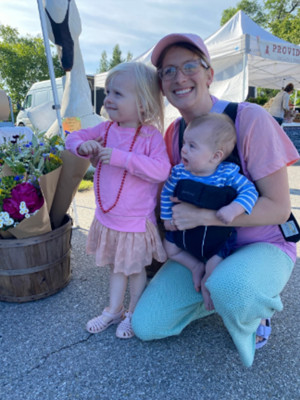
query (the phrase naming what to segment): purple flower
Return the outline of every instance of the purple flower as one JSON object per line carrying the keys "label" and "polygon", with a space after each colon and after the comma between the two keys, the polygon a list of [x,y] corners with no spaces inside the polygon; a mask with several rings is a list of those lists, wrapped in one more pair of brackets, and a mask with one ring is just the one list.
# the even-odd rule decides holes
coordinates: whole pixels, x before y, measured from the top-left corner
{"label": "purple flower", "polygon": [[41,208],[44,202],[44,199],[37,189],[29,182],[24,182],[19,184],[12,189],[11,194],[11,198],[7,198],[3,200],[3,210],[9,213],[11,217],[15,220],[20,221],[24,219],[24,215],[20,214],[20,204],[23,200],[25,202],[30,214]]}

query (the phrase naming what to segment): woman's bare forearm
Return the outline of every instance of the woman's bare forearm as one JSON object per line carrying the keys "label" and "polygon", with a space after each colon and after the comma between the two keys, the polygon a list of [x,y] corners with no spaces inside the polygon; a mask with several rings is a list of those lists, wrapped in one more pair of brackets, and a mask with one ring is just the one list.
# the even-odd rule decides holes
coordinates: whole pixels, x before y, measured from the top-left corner
{"label": "woman's bare forearm", "polygon": [[226,225],[219,220],[216,216],[216,211],[198,208],[190,204],[184,203],[179,203],[173,207],[173,219],[178,229],[181,230],[190,229],[200,225],[213,226],[230,226],[239,227],[273,225],[277,225],[285,222],[289,217],[291,209],[287,174],[286,167],[271,175],[256,182],[257,187],[260,195],[250,215],[245,213],[235,218],[231,223]]}

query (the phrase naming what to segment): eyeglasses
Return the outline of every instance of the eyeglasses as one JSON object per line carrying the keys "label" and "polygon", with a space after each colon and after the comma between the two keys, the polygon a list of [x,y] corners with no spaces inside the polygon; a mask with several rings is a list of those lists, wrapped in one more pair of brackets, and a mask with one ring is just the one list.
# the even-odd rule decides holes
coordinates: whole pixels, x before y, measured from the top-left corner
{"label": "eyeglasses", "polygon": [[192,76],[196,74],[200,69],[200,66],[205,67],[203,68],[208,69],[211,67],[201,58],[197,60],[192,60],[185,63],[180,67],[170,65],[158,70],[158,74],[161,80],[168,81],[174,79],[177,74],[178,70],[179,70],[186,76]]}

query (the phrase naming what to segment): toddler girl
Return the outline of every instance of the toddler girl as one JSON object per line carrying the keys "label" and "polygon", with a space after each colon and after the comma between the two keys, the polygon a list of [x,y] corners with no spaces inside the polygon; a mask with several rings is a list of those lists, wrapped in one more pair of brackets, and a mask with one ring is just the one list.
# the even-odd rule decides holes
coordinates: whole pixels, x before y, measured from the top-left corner
{"label": "toddler girl", "polygon": [[[128,339],[134,335],[131,326],[131,317],[138,300],[145,287],[146,281],[145,266],[151,264],[153,258],[160,262],[165,262],[166,256],[156,224],[155,209],[159,184],[167,179],[170,171],[170,165],[162,134],[163,126],[163,102],[155,70],[141,63],[129,62],[118,65],[109,72],[106,81],[106,94],[104,105],[111,121],[105,121],[96,126],[71,133],[66,140],[66,148],[77,156],[90,158],[96,168],[94,176],[94,189],[96,201],[96,212],[87,238],[87,254],[95,254],[97,266],[110,266],[110,302],[100,315],[87,322],[86,329],[91,333],[101,333],[112,324],[119,324],[116,331],[116,337]],[[130,282],[130,301],[128,311],[125,313],[123,304],[128,278]]]}

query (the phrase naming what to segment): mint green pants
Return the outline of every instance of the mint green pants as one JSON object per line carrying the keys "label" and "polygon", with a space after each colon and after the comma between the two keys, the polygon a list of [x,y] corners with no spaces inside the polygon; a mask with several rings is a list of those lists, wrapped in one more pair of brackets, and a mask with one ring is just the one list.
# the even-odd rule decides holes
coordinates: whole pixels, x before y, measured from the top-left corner
{"label": "mint green pants", "polygon": [[[210,292],[216,311],[222,318],[224,323],[234,342],[244,365],[250,367],[254,361],[256,331],[262,318],[271,318],[275,311],[281,311],[283,306],[280,298],[280,294],[290,277],[294,264],[290,257],[273,245],[266,243],[257,243],[241,248],[220,263],[206,283],[207,288]],[[137,304],[132,321],[133,331],[142,340],[152,340],[180,334],[185,327],[192,321],[206,316],[212,313],[205,309],[201,293],[196,292],[193,285],[191,272],[180,264],[169,260],[158,272],[150,282]]]}

